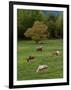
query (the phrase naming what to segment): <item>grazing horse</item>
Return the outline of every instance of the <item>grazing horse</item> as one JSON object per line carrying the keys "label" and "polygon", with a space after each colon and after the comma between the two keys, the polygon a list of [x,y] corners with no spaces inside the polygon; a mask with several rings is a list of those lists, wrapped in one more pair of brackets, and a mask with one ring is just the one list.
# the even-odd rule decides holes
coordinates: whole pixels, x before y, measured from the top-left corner
{"label": "grazing horse", "polygon": [[57,56],[61,55],[60,54],[60,51],[56,50],[58,51],[54,51],[53,54]]}
{"label": "grazing horse", "polygon": [[40,46],[36,48],[38,52],[39,51],[43,51],[43,47],[41,46]]}
{"label": "grazing horse", "polygon": [[44,71],[42,72],[47,71],[48,67],[47,65],[39,65],[39,66],[36,71],[37,72],[41,72]]}
{"label": "grazing horse", "polygon": [[35,57],[36,56],[31,56],[31,55],[27,58],[27,62],[28,62],[34,59]]}

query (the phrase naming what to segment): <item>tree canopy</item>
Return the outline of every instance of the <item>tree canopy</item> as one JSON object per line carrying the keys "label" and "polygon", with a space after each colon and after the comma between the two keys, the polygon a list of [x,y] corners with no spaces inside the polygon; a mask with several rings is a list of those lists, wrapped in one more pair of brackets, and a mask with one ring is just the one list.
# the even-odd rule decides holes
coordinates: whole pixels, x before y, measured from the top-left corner
{"label": "tree canopy", "polygon": [[[39,32],[40,30],[41,29],[39,28],[45,28],[45,26],[46,25],[46,26],[48,29],[47,30],[48,34],[47,35],[49,39],[52,38],[57,38],[55,39],[59,38],[63,38],[63,12],[61,11],[51,11],[37,10],[30,10],[18,9],[17,12],[17,28],[18,32],[17,36],[18,34],[18,39],[34,39],[33,38],[35,39],[35,38],[34,34],[36,33],[33,33],[34,30],[35,32],[35,27],[39,29],[39,30],[36,30],[37,31]],[[23,33],[27,32],[28,33],[29,31],[29,35],[32,28],[33,31],[32,30],[33,36],[32,38],[31,37],[30,37],[26,38],[28,37],[24,34]],[[45,22],[44,23],[45,25],[44,24],[43,27],[41,27],[40,23],[39,25],[39,22],[42,24],[41,22]],[[38,35],[36,35],[36,39],[38,37]],[[46,36],[45,34],[44,38]],[[45,29],[42,31],[43,32]]]}
{"label": "tree canopy", "polygon": [[47,38],[48,33],[47,32],[47,28],[48,28],[43,22],[39,21],[35,21],[32,27],[27,29],[27,31],[23,34],[27,37],[31,37],[30,38],[37,42],[41,41]]}

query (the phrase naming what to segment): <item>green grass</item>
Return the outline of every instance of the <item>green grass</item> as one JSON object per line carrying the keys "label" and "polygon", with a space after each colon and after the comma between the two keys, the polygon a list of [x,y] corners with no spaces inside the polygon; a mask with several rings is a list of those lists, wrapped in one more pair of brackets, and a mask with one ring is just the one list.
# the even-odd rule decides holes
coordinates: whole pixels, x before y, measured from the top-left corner
{"label": "green grass", "polygon": [[[35,79],[33,80],[38,79],[52,79],[59,78],[63,78],[63,41],[61,40],[46,40],[44,44],[41,45],[44,47],[44,51],[40,52],[36,51],[36,47],[39,45],[37,44],[33,41],[18,41],[17,52],[17,80],[31,80]],[[40,64],[44,64],[48,65],[48,71],[44,72],[38,72],[37,74],[36,70]],[[35,55],[36,58],[30,62],[27,62],[26,58],[30,55]],[[58,49],[62,54],[59,56],[55,56],[52,54],[54,50],[55,50]]]}

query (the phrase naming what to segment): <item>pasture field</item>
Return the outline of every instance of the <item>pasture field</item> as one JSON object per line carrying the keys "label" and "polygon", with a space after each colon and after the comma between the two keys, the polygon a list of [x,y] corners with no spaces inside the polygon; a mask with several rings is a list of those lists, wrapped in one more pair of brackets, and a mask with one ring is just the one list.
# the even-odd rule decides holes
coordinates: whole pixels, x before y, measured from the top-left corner
{"label": "pasture field", "polygon": [[[29,80],[44,79],[50,79],[63,78],[63,40],[56,39],[54,40],[47,40],[42,44],[40,45],[44,47],[42,48],[45,50],[41,51],[37,51],[36,48],[37,46],[38,48],[39,44],[37,44],[33,41],[32,40],[28,40],[18,41],[17,46],[17,80]],[[48,65],[48,70],[45,72],[36,72],[36,70],[40,64],[41,65],[44,64]],[[26,58],[30,55],[34,55],[35,57],[35,59],[31,60],[33,61],[27,62]],[[62,55],[57,56],[53,55],[53,53],[55,50],[59,50],[61,54]]]}

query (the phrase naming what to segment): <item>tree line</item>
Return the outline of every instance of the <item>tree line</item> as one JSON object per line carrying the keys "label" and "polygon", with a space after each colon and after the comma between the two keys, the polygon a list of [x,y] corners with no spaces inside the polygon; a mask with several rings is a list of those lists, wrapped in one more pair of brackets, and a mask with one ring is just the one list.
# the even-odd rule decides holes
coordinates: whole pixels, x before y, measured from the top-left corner
{"label": "tree line", "polygon": [[[46,34],[42,36],[42,34],[41,37],[45,36],[43,37],[46,37],[50,39],[55,39],[53,38],[58,39],[62,39],[63,37],[63,12],[59,11],[58,10],[56,14],[56,12],[54,13],[53,11],[49,11],[35,10],[28,10],[18,9],[17,12],[17,27],[18,33],[17,34],[18,40],[27,39],[31,39],[31,37],[26,37],[25,32],[26,34],[27,30],[34,26],[34,27],[36,28],[33,29],[37,28],[37,34],[40,34],[39,30],[38,29],[39,27],[38,26],[39,24],[41,27],[42,24],[42,23],[46,25],[43,26],[46,26],[47,33]],[[33,30],[31,30],[33,34],[33,38],[35,38],[34,35]],[[38,25],[34,24],[36,23],[37,21]],[[43,29],[44,32],[46,30],[44,29]],[[41,22],[41,25],[40,24],[39,22]],[[41,31],[42,29],[40,27]],[[33,25],[36,25],[36,27],[35,26]],[[37,36],[36,37],[37,39]]]}

